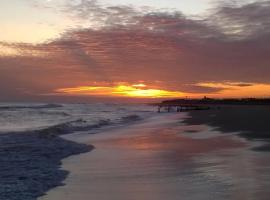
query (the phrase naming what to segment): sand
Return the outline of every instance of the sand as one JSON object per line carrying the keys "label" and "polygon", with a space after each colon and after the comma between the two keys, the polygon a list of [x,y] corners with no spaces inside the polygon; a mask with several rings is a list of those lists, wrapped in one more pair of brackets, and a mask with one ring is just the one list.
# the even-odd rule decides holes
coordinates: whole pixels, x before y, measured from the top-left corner
{"label": "sand", "polygon": [[270,151],[270,144],[268,141],[270,138],[270,106],[227,106],[223,107],[220,107],[220,109],[215,109],[199,112],[193,111],[189,112],[189,116],[184,122],[190,125],[198,125],[203,124],[215,127],[215,129],[223,133],[230,133],[234,132],[239,133],[239,135],[250,140],[256,140],[263,141],[265,144],[261,146],[254,148],[254,150],[261,151]]}
{"label": "sand", "polygon": [[240,138],[233,134],[224,134],[208,126],[196,122],[197,125],[184,125],[183,120],[187,114],[181,113],[179,114],[164,114],[140,123],[123,128],[106,131],[95,135],[79,134],[72,134],[64,136],[66,139],[87,144],[92,144],[96,147],[93,151],[77,156],[73,156],[63,160],[63,169],[71,172],[68,178],[64,181],[64,185],[50,191],[38,200],[84,200],[88,199],[109,200],[162,200],[166,199],[175,200],[189,200],[230,199],[235,200],[242,199],[249,200],[254,199],[267,200],[270,194],[268,190],[270,181],[268,168],[270,156],[266,153],[249,150],[259,144]]}

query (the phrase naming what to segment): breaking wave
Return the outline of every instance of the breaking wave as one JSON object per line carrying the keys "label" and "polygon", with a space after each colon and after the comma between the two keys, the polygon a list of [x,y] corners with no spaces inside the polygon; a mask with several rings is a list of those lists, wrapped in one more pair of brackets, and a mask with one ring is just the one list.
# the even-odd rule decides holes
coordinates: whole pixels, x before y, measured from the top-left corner
{"label": "breaking wave", "polygon": [[73,133],[74,132],[85,131],[89,131],[94,129],[98,129],[102,127],[113,125],[122,125],[140,120],[144,119],[143,118],[137,115],[128,115],[123,117],[122,117],[118,120],[113,121],[109,119],[101,119],[94,123],[88,124],[90,123],[83,119],[79,119],[65,122],[54,125],[47,127],[37,129],[18,132],[12,132],[15,133],[33,133],[38,134],[42,136],[54,136]]}
{"label": "breaking wave", "polygon": [[138,115],[127,115],[129,116],[125,116],[121,118],[122,122],[127,123],[136,121],[141,120],[143,119]]}
{"label": "breaking wave", "polygon": [[[11,133],[34,133],[48,135],[56,135],[67,134],[75,132],[87,132],[91,133],[95,132],[99,132],[101,127],[109,128],[128,125],[139,120],[142,120],[153,115],[153,113],[148,106],[141,105],[95,104],[97,103],[89,104],[59,104],[51,103],[53,104],[35,103],[0,103],[0,134]],[[93,129],[99,129],[97,131]]]}
{"label": "breaking wave", "polygon": [[87,124],[87,122],[86,121],[82,119],[79,119],[77,120],[66,122],[52,126],[48,127],[43,129],[37,130],[32,131],[32,132],[43,135],[59,135],[72,133],[78,131],[86,131],[102,127],[103,126],[110,125],[110,120],[99,120],[97,123],[93,124]]}

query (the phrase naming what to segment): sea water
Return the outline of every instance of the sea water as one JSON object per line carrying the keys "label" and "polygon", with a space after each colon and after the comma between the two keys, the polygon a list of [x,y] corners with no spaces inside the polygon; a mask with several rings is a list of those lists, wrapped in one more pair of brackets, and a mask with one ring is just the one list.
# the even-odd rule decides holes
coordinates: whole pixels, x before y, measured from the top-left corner
{"label": "sea water", "polygon": [[25,132],[31,132],[46,133],[50,132],[52,133],[56,132],[59,134],[71,133],[77,131],[88,131],[106,126],[114,126],[121,125],[143,119],[154,114],[154,108],[143,104],[108,104],[103,103],[81,104],[53,104],[31,103],[0,103],[0,133]]}

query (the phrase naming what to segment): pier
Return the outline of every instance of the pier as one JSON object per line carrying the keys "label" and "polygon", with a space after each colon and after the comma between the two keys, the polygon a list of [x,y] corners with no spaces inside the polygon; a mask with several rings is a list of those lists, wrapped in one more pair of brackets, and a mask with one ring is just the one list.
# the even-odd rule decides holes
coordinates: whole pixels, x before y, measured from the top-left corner
{"label": "pier", "polygon": [[155,103],[150,105],[156,106],[158,108],[158,112],[165,111],[170,112],[174,111],[178,112],[194,110],[208,110],[214,108],[220,109],[223,106],[270,106],[270,98],[247,98],[233,99],[235,98],[227,99],[214,99],[205,97],[202,99],[177,99],[164,101],[160,103]]}
{"label": "pier", "polygon": [[152,104],[152,105],[157,106],[157,107],[159,113],[163,111],[162,110],[169,112],[174,112],[172,111],[180,112],[194,110],[209,110],[210,108],[211,107],[207,105],[193,104],[182,104],[184,103],[178,104],[174,104],[160,103]]}

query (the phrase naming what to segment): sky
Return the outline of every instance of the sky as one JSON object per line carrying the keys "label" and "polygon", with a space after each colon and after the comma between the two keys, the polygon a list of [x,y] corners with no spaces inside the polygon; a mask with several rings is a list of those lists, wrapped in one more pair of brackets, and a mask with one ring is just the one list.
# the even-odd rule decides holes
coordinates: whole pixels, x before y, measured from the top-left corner
{"label": "sky", "polygon": [[262,97],[266,98],[270,97],[270,44],[270,1],[255,0],[139,0],[11,0],[0,2],[0,101],[61,101],[65,102],[82,101],[129,101],[150,100],[156,101],[169,98],[201,98],[205,96],[216,98]]}

